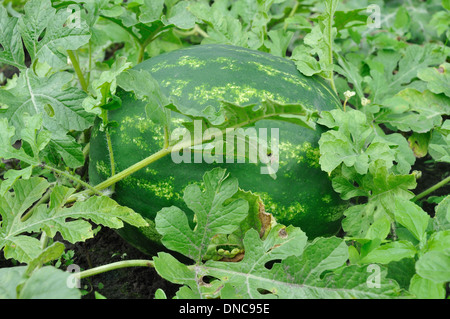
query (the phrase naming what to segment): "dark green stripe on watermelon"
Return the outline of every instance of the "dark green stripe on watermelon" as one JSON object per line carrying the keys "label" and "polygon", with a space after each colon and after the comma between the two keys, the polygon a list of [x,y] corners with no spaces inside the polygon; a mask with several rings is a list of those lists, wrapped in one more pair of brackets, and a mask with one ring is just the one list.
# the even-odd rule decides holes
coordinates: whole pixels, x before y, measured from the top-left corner
{"label": "dark green stripe on watermelon", "polygon": [[[141,214],[151,222],[161,208],[174,205],[181,208],[193,218],[193,214],[185,205],[182,199],[184,188],[190,183],[201,183],[204,173],[218,166],[225,168],[232,176],[237,177],[241,188],[259,194],[264,202],[266,210],[273,215],[280,224],[299,226],[310,238],[334,234],[339,230],[342,213],[346,205],[333,190],[328,175],[320,169],[318,143],[322,129],[319,125],[315,131],[289,123],[270,120],[256,122],[256,128],[267,128],[270,139],[270,128],[278,128],[280,139],[280,163],[276,179],[260,173],[260,165],[249,163],[211,164],[187,163],[175,164],[169,155],[116,184],[114,197],[120,204],[128,206]],[[196,115],[209,105],[219,109],[221,99],[243,105],[258,103],[265,99],[288,103],[300,103],[309,108],[319,110],[330,110],[338,107],[340,101],[321,78],[303,76],[291,61],[262,52],[226,45],[202,45],[166,53],[143,62],[134,68],[148,70],[158,82],[164,94],[180,102],[183,112]],[[120,171],[158,151],[163,147],[163,128],[150,121],[145,114],[145,103],[137,100],[130,94],[121,92],[122,108],[109,112],[109,120],[118,122],[119,126],[112,129],[111,136],[116,166],[116,171]],[[110,166],[105,137],[95,125],[91,141],[90,166],[90,182],[95,185],[110,176]],[[159,237],[154,229],[138,229],[128,226],[119,232],[129,242],[145,252],[154,253]],[[178,125],[176,115],[173,120],[174,127]]]}

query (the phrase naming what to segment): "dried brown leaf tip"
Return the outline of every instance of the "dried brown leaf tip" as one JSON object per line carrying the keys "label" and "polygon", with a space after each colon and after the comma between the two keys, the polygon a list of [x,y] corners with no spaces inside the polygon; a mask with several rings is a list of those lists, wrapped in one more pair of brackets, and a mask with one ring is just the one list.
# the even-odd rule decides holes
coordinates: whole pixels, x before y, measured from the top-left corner
{"label": "dried brown leaf tip", "polygon": [[265,207],[262,201],[259,201],[259,216],[258,216],[261,222],[261,227],[259,235],[262,238],[267,234],[271,227],[273,221],[273,217],[270,213],[266,213],[265,211]]}

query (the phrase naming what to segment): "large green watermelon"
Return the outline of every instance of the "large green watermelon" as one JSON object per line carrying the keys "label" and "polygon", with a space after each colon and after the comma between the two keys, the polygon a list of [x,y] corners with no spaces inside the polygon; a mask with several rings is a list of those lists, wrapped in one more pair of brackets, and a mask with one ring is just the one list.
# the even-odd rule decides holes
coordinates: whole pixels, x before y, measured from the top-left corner
{"label": "large green watermelon", "polygon": [[[271,213],[280,224],[299,226],[310,238],[334,234],[338,231],[345,204],[333,190],[328,175],[320,169],[318,143],[323,128],[319,126],[314,130],[290,123],[271,120],[263,120],[256,123],[256,128],[279,128],[279,167],[275,177],[261,173],[260,165],[249,163],[210,164],[204,163],[174,163],[171,156],[167,156],[126,178],[115,185],[114,199],[121,204],[130,207],[142,215],[152,224],[157,213],[161,208],[175,205],[184,210],[192,221],[193,213],[185,205],[182,199],[184,188],[190,183],[200,183],[205,172],[219,166],[225,168],[232,176],[237,177],[241,188],[259,194],[264,203],[266,212]],[[167,97],[173,97],[182,102],[183,108],[201,111],[208,106],[219,108],[221,99],[244,106],[260,102],[266,99],[284,103],[300,103],[309,108],[319,110],[331,110],[339,106],[340,101],[323,80],[317,77],[304,77],[290,60],[274,56],[266,53],[228,45],[200,45],[160,55],[143,62],[134,68],[149,71],[160,85],[163,92]],[[145,103],[136,99],[131,93],[121,92],[122,107],[108,113],[109,121],[116,121],[119,125],[111,130],[111,138],[117,172],[122,170],[160,150],[163,146],[163,128],[149,120],[145,111]],[[90,183],[96,185],[110,176],[110,166],[105,137],[97,125],[93,128],[90,151]],[[159,236],[153,227],[138,229],[127,225],[120,233],[124,239],[144,252],[151,254],[158,248]],[[174,127],[181,121],[173,114]]]}

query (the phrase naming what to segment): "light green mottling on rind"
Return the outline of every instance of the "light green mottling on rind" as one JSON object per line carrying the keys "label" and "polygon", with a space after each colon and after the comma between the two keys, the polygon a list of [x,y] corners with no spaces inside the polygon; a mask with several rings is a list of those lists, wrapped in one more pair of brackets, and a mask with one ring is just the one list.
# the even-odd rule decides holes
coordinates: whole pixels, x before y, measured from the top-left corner
{"label": "light green mottling on rind", "polygon": [[266,212],[271,214],[277,219],[282,218],[285,222],[293,220],[297,218],[308,211],[308,207],[304,204],[303,205],[299,202],[295,201],[291,202],[291,205],[287,206],[273,200],[271,196],[267,193],[261,192],[255,192],[256,195],[260,196],[264,205]]}
{"label": "light green mottling on rind", "polygon": [[198,59],[188,56],[182,56],[175,62],[177,63],[172,63],[162,62],[157,64],[151,68],[151,72],[157,72],[163,69],[173,68],[183,66],[187,66],[194,69],[204,67],[210,62]]}
{"label": "light green mottling on rind", "polygon": [[316,168],[320,168],[320,162],[319,164],[320,156],[320,149],[318,148],[314,148],[308,143],[310,147],[306,150],[306,156],[308,160],[307,162],[308,166]]}
{"label": "light green mottling on rind", "polygon": [[147,166],[145,169],[146,174],[149,174],[155,176],[158,174],[158,171]]}
{"label": "light green mottling on rind", "polygon": [[154,73],[160,71],[161,69],[169,67],[169,63],[166,61],[161,61],[161,62],[151,67],[150,72]]}
{"label": "light green mottling on rind", "polygon": [[149,196],[152,194],[157,197],[167,200],[180,200],[181,196],[174,191],[174,178],[170,177],[164,180],[158,180],[137,178],[130,176],[125,179],[122,182],[123,185],[128,187],[141,189],[147,191]]}
{"label": "light green mottling on rind", "polygon": [[197,101],[201,105],[208,103],[208,100],[214,99],[215,100],[225,100],[242,105],[247,103],[256,98],[263,100],[268,99],[286,104],[287,100],[280,95],[264,90],[257,89],[249,86],[242,86],[231,83],[228,83],[224,86],[216,87],[212,87],[206,84],[195,87],[192,93],[188,94],[188,99]]}
{"label": "light green mottling on rind", "polygon": [[109,164],[108,162],[108,164],[103,160],[98,160],[96,163],[96,171],[102,175],[104,177],[109,177],[111,173],[111,168]]}
{"label": "light green mottling on rind", "polygon": [[172,86],[171,94],[180,98],[184,89],[189,83],[189,81],[178,79],[171,79],[169,80],[165,80],[161,81],[161,86],[166,87]]}
{"label": "light green mottling on rind", "polygon": [[326,195],[322,197],[322,201],[325,203],[330,203],[332,200],[331,196],[327,194],[328,195]]}
{"label": "light green mottling on rind", "polygon": [[[295,160],[297,164],[301,164],[305,162],[305,156],[308,167],[320,168],[319,160],[320,158],[320,152],[319,148],[312,146],[310,142],[305,142],[298,145],[294,145],[290,142],[282,142],[279,144],[280,162],[281,166],[287,165],[290,161]],[[302,153],[304,155],[298,155]]]}
{"label": "light green mottling on rind", "polygon": [[206,61],[198,59],[188,56],[183,56],[178,60],[178,64],[182,66],[188,65],[189,67],[193,68],[197,68],[205,66],[207,63]]}
{"label": "light green mottling on rind", "polygon": [[225,57],[218,57],[218,58],[211,60],[213,62],[217,64],[222,64],[224,65],[219,68],[222,70],[230,70],[237,71],[241,70],[241,67],[237,64],[239,64],[239,61],[238,60]]}
{"label": "light green mottling on rind", "polygon": [[[305,203],[313,203],[312,198],[305,197],[304,201],[294,201],[290,202],[290,205],[284,205],[274,200],[268,193],[260,192],[255,192],[256,195],[260,196],[265,207],[265,211],[273,215],[278,220],[282,220],[287,225],[291,222],[295,223],[305,215],[310,214],[314,207],[310,207]],[[322,222],[334,222],[338,220],[342,217],[342,213],[348,206],[343,204],[330,207],[326,213],[321,216]],[[324,195],[317,204],[320,202],[327,204],[332,201],[331,196],[327,195]]]}
{"label": "light green mottling on rind", "polygon": [[268,76],[272,77],[276,77],[278,79],[282,79],[287,82],[289,82],[293,84],[301,86],[309,91],[313,90],[312,89],[310,85],[304,81],[301,80],[297,77],[289,73],[280,70],[273,67],[269,65],[266,65],[262,63],[254,61],[250,61],[249,64],[252,64],[256,66],[258,70],[262,71],[264,73]]}
{"label": "light green mottling on rind", "polygon": [[[170,177],[164,180],[156,180],[148,178],[138,178],[130,176],[119,182],[127,187],[143,189],[150,193],[148,195],[152,195],[168,200],[181,200],[181,195],[174,191],[174,178]],[[101,160],[96,162],[96,169],[99,173],[105,177],[110,176],[110,167],[105,161]],[[159,173],[153,169],[147,167],[145,170],[145,173],[151,176],[155,176]]]}
{"label": "light green mottling on rind", "polygon": [[140,137],[132,137],[130,141],[134,144],[141,150],[146,150],[150,149],[149,145],[146,142],[144,138]]}
{"label": "light green mottling on rind", "polygon": [[[147,133],[152,132],[151,138],[153,142],[157,144],[161,149],[164,144],[164,135],[163,128],[145,117],[136,115],[132,117],[128,116],[124,117],[120,123],[119,128],[119,133],[121,137],[121,142],[127,144],[133,144],[137,146],[140,150],[150,150],[151,148],[150,144],[148,144],[152,142],[145,139],[150,135]],[[129,132],[136,129],[142,134],[146,133],[146,138],[142,136],[130,136]]]}
{"label": "light green mottling on rind", "polygon": [[154,132],[160,131],[162,132],[161,126],[156,124],[147,118],[142,116],[135,115],[134,117],[127,116],[123,118],[120,124],[120,131],[124,131],[131,128],[136,128],[138,129],[140,133],[144,133],[150,131],[148,130],[156,131]]}
{"label": "light green mottling on rind", "polygon": [[[218,87],[207,87],[207,85],[194,88],[195,92],[188,97],[197,101],[204,101],[211,98],[223,99],[224,96],[230,93],[236,97],[233,102],[243,104],[247,103],[253,98],[269,98],[277,101],[287,103],[286,99],[279,95],[275,96],[267,91],[250,87],[244,87],[228,83],[229,87],[224,86]],[[223,65],[218,69],[227,70],[232,70],[236,72],[241,69],[242,62],[228,57],[219,57],[205,61],[186,55],[181,57],[174,63],[161,62],[152,68],[152,72],[157,72],[166,69],[185,66],[195,69],[203,68],[207,69],[212,66],[219,64]],[[255,61],[245,61],[247,65],[253,65],[263,74],[269,77],[276,77],[278,81],[281,79],[297,86],[300,86],[308,91],[312,91],[313,89],[310,84],[295,75],[276,68],[270,65]],[[161,85],[165,87],[172,86],[171,94],[180,98],[189,81],[179,79],[161,80]],[[325,98],[324,92],[321,89],[316,92]],[[254,57],[262,58],[257,53]],[[280,62],[273,59],[270,62]],[[323,87],[328,90],[326,86]]]}

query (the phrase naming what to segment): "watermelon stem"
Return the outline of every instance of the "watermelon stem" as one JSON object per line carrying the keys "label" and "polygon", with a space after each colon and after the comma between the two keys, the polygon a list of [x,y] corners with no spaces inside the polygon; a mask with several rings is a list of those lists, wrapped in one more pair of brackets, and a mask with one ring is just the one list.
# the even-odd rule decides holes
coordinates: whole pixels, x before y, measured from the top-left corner
{"label": "watermelon stem", "polygon": [[209,36],[204,30],[200,28],[198,24],[196,24],[193,29],[192,29],[188,31],[183,31],[178,29],[174,29],[175,33],[183,37],[187,37],[193,35],[197,35],[197,34],[205,38],[208,38]]}
{"label": "watermelon stem", "polygon": [[138,63],[142,62],[144,60],[145,54],[145,50],[147,46],[151,43],[162,33],[168,29],[167,25],[166,27],[159,26],[145,41],[143,41],[139,40],[139,50]]}
{"label": "watermelon stem", "polygon": [[108,264],[90,269],[74,274],[78,278],[76,279],[81,279],[89,277],[110,271],[123,268],[134,267],[150,267],[154,268],[154,264],[153,260],[124,260],[126,261],[121,261]]}
{"label": "watermelon stem", "polygon": [[87,93],[88,91],[88,86],[86,81],[84,77],[77,58],[72,50],[67,50],[68,55],[75,71],[77,75],[78,79],[83,90],[84,91]]}
{"label": "watermelon stem", "polygon": [[[82,193],[86,195],[91,195],[92,192],[97,193],[113,185],[123,179],[145,167],[158,160],[168,155],[172,152],[180,151],[189,147],[201,144],[204,142],[203,137],[202,138],[184,143],[180,143],[163,149],[136,163],[130,166],[124,170],[112,176],[94,187],[90,186],[90,188]],[[67,202],[71,202],[75,200],[75,196],[70,196]]]}
{"label": "watermelon stem", "polygon": [[42,204],[48,202],[48,201],[50,198],[50,197],[52,186],[50,186],[50,187],[42,197],[36,202],[33,205],[21,218],[21,222],[25,222],[28,218],[32,216],[33,213],[36,208],[37,207]]}
{"label": "watermelon stem", "polygon": [[328,56],[329,60],[328,62],[329,64],[332,68],[329,72],[328,80],[334,92],[337,93],[337,90],[334,82],[333,53],[333,42],[334,44],[332,28],[334,21],[333,16],[334,12],[331,5],[328,20],[328,38],[329,36],[328,43],[328,47],[329,51]]}
{"label": "watermelon stem", "polygon": [[118,173],[112,176],[103,182],[95,186],[94,188],[96,191],[100,191],[108,187],[113,185],[123,179],[139,170],[156,161],[167,155],[172,151],[172,147],[166,148],[159,151],[137,163]]}
{"label": "watermelon stem", "polygon": [[165,125],[164,128],[164,147],[166,150],[169,146],[170,140],[169,133],[169,129],[167,125]]}
{"label": "watermelon stem", "polygon": [[417,195],[413,198],[413,201],[417,201],[417,200],[421,199],[431,193],[442,187],[448,183],[450,182],[450,176],[448,176],[448,177],[434,185],[421,193]]}
{"label": "watermelon stem", "polygon": [[[105,136],[107,143],[107,147],[110,160],[111,170],[111,176],[115,176],[115,163],[113,150],[112,146],[111,137],[109,133],[107,123],[108,125],[108,111],[102,108],[102,112],[101,117],[103,121],[103,123],[106,127],[105,132]],[[113,186],[112,185],[114,191],[114,184]]]}
{"label": "watermelon stem", "polygon": [[202,36],[202,37],[207,38],[210,36],[202,29],[198,26],[198,25],[197,23],[194,27],[195,32]]}
{"label": "watermelon stem", "polygon": [[83,181],[77,177],[69,173],[50,166],[44,164],[42,167],[46,169],[48,169],[54,172],[64,176],[77,183],[82,185],[96,194],[102,196],[100,195],[104,195],[101,192],[94,187],[87,183]]}
{"label": "watermelon stem", "polygon": [[[300,4],[301,3],[297,0],[295,3],[295,4],[289,14],[287,18],[292,18],[296,12]],[[284,30],[286,31],[288,24],[288,19],[285,19],[284,24]]]}
{"label": "watermelon stem", "polygon": [[144,60],[145,48],[146,48],[143,44],[139,44],[139,50],[138,63],[140,63]]}
{"label": "watermelon stem", "polygon": [[109,133],[110,132],[105,132],[106,137],[107,141],[109,155],[110,159],[111,167],[111,174],[112,176],[115,175],[115,163],[114,159],[112,146],[111,137]]}

